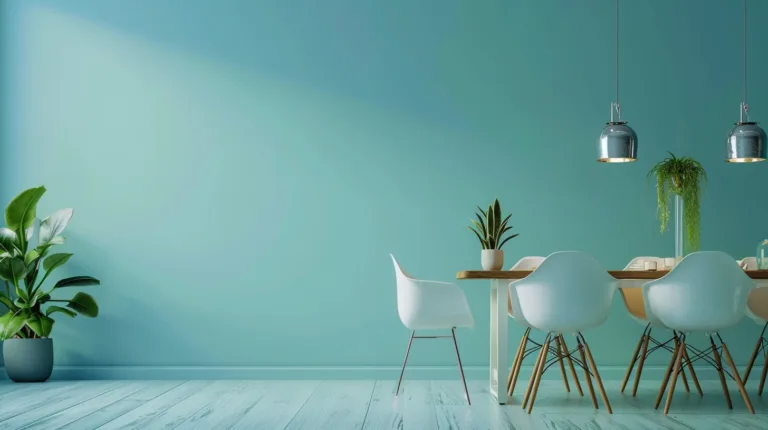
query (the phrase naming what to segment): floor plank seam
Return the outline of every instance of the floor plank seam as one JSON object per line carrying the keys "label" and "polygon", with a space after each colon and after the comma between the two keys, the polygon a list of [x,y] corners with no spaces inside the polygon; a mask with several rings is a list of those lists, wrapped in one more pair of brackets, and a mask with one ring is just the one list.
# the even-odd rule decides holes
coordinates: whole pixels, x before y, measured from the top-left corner
{"label": "floor plank seam", "polygon": [[375,380],[373,385],[366,409],[361,425],[360,430],[363,430],[365,426],[366,421],[368,417],[368,414],[370,410],[372,400],[375,392],[376,386],[379,382],[379,380]]}
{"label": "floor plank seam", "polygon": [[[76,407],[81,405],[86,402],[100,396],[116,390],[120,388],[120,385],[111,390],[106,391],[91,398],[54,413],[41,418],[22,427],[22,429],[26,428],[33,424],[38,423],[48,418],[64,412],[68,410]],[[111,403],[104,405],[100,408],[93,411],[65,424],[65,426],[70,424],[78,419],[92,414],[99,411],[104,408],[109,406],[130,396],[141,390],[141,387],[135,391],[128,393],[123,397],[118,399]]]}
{"label": "floor plank seam", "polygon": [[313,397],[319,388],[325,381],[321,381],[317,386],[302,404],[303,405],[299,408],[297,410],[293,417],[288,422],[283,429],[284,430],[288,428],[296,417],[299,415],[302,410]]}
{"label": "floor plank seam", "polygon": [[[130,409],[127,410],[120,414],[116,416],[112,419],[104,423],[102,423],[100,427],[107,424],[112,421],[119,418],[128,413],[129,413],[142,405],[151,401],[158,397],[163,395],[172,390],[177,388],[185,383],[190,381],[178,381],[179,383],[172,386],[168,389],[159,393],[153,397],[143,400],[143,402]],[[70,425],[75,422],[99,412],[105,408],[101,408],[90,413],[84,415],[80,417],[76,420],[71,422],[64,426],[65,427]],[[118,401],[122,401],[135,394],[133,393]],[[113,405],[118,402],[115,402],[107,406]],[[136,393],[141,391],[141,389],[136,392]]]}
{"label": "floor plank seam", "polygon": [[[143,406],[160,396],[166,393],[176,389],[192,382],[191,380],[187,380],[182,383],[159,395],[149,400],[144,401],[142,404],[111,419],[106,422],[101,424],[99,427],[100,428],[114,421]],[[196,392],[191,392],[186,396],[180,399],[176,402],[169,406],[166,410],[171,408],[192,395]]]}

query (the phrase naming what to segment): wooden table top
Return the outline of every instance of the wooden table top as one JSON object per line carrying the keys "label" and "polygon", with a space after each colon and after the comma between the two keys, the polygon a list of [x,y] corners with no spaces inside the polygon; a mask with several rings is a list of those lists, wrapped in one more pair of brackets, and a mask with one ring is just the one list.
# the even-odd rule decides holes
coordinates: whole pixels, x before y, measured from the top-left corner
{"label": "wooden table top", "polygon": [[[457,273],[457,280],[478,280],[501,279],[507,279],[511,280],[522,279],[534,272],[527,270],[502,270],[496,271],[474,270],[466,270]],[[645,279],[650,280],[660,278],[670,272],[665,270],[651,271],[625,270],[608,271],[608,273],[618,280]],[[768,270],[746,270],[745,273],[751,278],[757,280],[768,279]]]}

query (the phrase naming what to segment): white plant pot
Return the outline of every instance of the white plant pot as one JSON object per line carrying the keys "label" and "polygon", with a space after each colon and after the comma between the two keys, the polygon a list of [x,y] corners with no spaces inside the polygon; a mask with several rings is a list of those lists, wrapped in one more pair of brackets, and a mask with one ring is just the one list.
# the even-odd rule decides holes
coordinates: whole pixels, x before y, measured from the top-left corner
{"label": "white plant pot", "polygon": [[494,249],[483,249],[481,252],[481,263],[483,270],[500,270],[503,268],[504,258],[503,251]]}

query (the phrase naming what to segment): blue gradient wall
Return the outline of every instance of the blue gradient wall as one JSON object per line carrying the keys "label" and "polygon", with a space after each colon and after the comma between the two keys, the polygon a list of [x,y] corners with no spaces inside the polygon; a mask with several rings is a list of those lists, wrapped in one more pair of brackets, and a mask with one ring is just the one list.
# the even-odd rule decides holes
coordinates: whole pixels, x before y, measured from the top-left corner
{"label": "blue gradient wall", "polygon": [[[75,207],[66,247],[76,254],[66,274],[85,272],[104,280],[95,294],[103,310],[100,318],[59,321],[54,331],[58,365],[70,366],[297,366],[311,368],[307,375],[372,376],[377,368],[400,365],[408,334],[397,318],[391,251],[417,277],[450,281],[458,270],[479,267],[479,245],[465,226],[475,207],[499,196],[520,236],[505,247],[507,261],[571,248],[590,251],[608,268],[621,268],[634,255],[672,255],[674,237],[658,233],[654,194],[645,181],[646,172],[669,151],[699,158],[711,178],[702,205],[702,248],[723,250],[739,258],[753,254],[756,242],[768,236],[763,185],[768,179],[768,165],[726,165],[722,141],[737,116],[742,86],[740,5],[722,1],[622,2],[622,112],[640,136],[640,160],[627,166],[595,163],[595,144],[614,96],[614,10],[612,1],[421,2],[325,1],[201,1],[6,0],[0,4],[1,73],[0,195],[4,202],[26,187],[45,183],[49,190],[39,207],[42,215],[62,207]],[[617,296],[609,323],[589,334],[599,364],[624,368],[641,328],[627,316]],[[460,337],[467,366],[484,366],[488,359],[488,285],[484,282],[462,282],[479,325]],[[768,121],[768,62],[765,55],[768,27],[750,26],[750,100],[754,119]],[[415,365],[453,365],[450,344],[421,344],[412,357]],[[747,322],[726,334],[737,361],[746,362],[758,328]],[[768,17],[768,3],[751,1],[750,21],[756,24]],[[513,348],[522,330],[512,325]],[[658,356],[650,364],[666,364],[667,357]],[[311,372],[331,366],[339,373]]]}

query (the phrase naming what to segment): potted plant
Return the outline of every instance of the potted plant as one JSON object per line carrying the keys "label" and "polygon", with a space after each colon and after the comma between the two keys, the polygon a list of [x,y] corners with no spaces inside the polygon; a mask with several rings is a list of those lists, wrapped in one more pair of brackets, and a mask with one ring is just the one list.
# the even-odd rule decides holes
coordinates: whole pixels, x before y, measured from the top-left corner
{"label": "potted plant", "polygon": [[683,227],[685,234],[685,247],[688,252],[694,252],[699,249],[700,237],[700,202],[701,183],[706,182],[707,177],[703,166],[697,161],[690,157],[677,157],[670,152],[670,156],[655,165],[648,174],[649,182],[654,175],[656,179],[657,211],[660,222],[660,232],[666,231],[670,216],[669,201],[670,196],[679,196],[683,204]]}
{"label": "potted plant", "polygon": [[32,245],[29,240],[35,235],[36,206],[46,189],[42,186],[24,191],[11,201],[5,211],[5,227],[0,229],[0,276],[5,282],[5,291],[0,291],[0,301],[9,311],[0,318],[0,338],[3,342],[3,353],[6,372],[11,379],[17,382],[42,382],[50,377],[53,366],[53,345],[50,336],[54,323],[53,315],[59,313],[72,318],[79,314],[89,317],[97,317],[99,308],[93,297],[83,292],[77,292],[72,298],[64,299],[57,294],[70,287],[97,285],[101,281],[89,276],[77,276],[61,279],[52,286],[44,285],[50,275],[73,256],[68,253],[51,253],[53,246],[64,244],[64,238],[60,235],[66,227],[73,214],[73,209],[62,209],[41,220],[37,233],[37,245]]}
{"label": "potted plant", "polygon": [[518,234],[513,234],[503,239],[504,234],[513,228],[507,225],[510,218],[511,214],[502,219],[502,213],[499,201],[500,200],[496,199],[485,211],[478,206],[480,213],[476,213],[477,220],[470,219],[473,225],[468,228],[474,232],[480,242],[482,247],[481,256],[481,263],[484,270],[501,270],[503,266],[503,252],[501,249],[507,241],[518,236]]}

